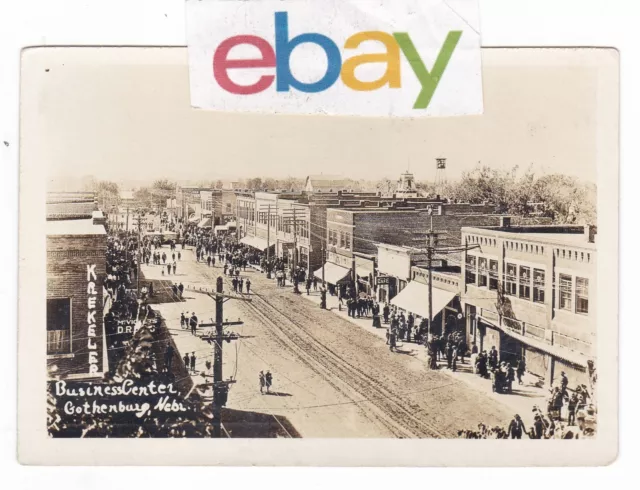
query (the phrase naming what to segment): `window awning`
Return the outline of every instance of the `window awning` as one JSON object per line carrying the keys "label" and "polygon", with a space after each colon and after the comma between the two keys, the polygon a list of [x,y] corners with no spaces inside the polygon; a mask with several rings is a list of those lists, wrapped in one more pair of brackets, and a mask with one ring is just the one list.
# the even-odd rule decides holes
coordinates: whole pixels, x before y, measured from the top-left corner
{"label": "window awning", "polygon": [[[326,262],[324,268],[324,272],[325,282],[336,285],[342,282],[349,280],[351,272],[351,269],[343,267],[333,263]],[[314,272],[315,277],[322,280],[322,267]]]}
{"label": "window awning", "polygon": [[[251,247],[255,248],[259,250],[266,250],[268,247],[267,240],[254,236],[249,236],[249,235],[242,238],[240,242]],[[268,246],[274,246],[273,243]]]}
{"label": "window awning", "polygon": [[[411,280],[401,292],[392,299],[390,303],[402,309],[419,315],[424,318],[429,318],[429,289],[427,285]],[[439,289],[435,287],[432,290],[432,300],[433,302],[432,313],[434,317],[438,313],[455,297],[457,293],[450,291]]]}
{"label": "window awning", "polygon": [[211,228],[211,218],[208,217],[203,219],[198,223],[197,227],[200,228]]}

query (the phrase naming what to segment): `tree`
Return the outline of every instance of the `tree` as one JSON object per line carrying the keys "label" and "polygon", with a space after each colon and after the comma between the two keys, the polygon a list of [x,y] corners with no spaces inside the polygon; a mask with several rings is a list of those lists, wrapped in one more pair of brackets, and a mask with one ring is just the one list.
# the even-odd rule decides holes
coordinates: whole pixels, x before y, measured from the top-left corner
{"label": "tree", "polygon": [[117,207],[120,203],[119,185],[114,182],[110,181],[95,181],[93,184],[93,191],[96,193],[96,197],[100,206],[102,207],[103,211],[108,212],[113,207]]}

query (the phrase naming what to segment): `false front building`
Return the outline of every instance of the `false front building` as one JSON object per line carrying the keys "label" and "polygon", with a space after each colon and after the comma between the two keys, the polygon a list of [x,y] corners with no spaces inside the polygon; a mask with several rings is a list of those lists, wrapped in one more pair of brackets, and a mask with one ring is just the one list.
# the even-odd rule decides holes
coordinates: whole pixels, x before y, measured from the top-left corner
{"label": "false front building", "polygon": [[468,248],[462,265],[464,281],[461,300],[466,313],[466,331],[469,344],[481,351],[496,347],[502,360],[514,363],[521,359],[525,360],[526,370],[552,383],[565,371],[573,387],[577,383],[588,383],[589,361],[593,361],[596,351],[595,296],[597,254],[593,227],[559,226],[515,227],[505,221],[504,227],[462,228],[462,241]]}

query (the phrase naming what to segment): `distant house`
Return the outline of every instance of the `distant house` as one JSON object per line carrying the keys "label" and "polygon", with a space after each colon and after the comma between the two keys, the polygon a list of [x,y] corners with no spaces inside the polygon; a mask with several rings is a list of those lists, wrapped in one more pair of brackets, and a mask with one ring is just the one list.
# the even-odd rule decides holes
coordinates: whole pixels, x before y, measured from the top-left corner
{"label": "distant house", "polygon": [[311,193],[334,193],[338,191],[348,190],[348,180],[342,176],[328,175],[319,174],[321,175],[311,175],[306,178],[305,191]]}

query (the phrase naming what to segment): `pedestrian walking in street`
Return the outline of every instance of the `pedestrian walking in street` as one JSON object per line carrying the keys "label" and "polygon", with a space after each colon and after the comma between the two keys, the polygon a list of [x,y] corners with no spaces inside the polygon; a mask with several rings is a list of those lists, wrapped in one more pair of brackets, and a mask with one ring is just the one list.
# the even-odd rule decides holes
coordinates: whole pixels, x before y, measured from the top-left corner
{"label": "pedestrian walking in street", "polygon": [[172,253],[172,259],[174,262],[176,258],[176,254],[174,253]]}
{"label": "pedestrian walking in street", "polygon": [[246,290],[247,294],[250,294],[251,282],[249,278],[247,278],[246,283]]}
{"label": "pedestrian walking in street", "polygon": [[181,260],[181,252],[179,251],[177,255],[178,255],[178,260]]}
{"label": "pedestrian walking in street", "polygon": [[318,280],[314,275],[313,280],[313,286],[314,292],[317,291],[318,281]]}
{"label": "pedestrian walking in street", "polygon": [[182,299],[183,296],[184,286],[181,282],[178,287],[179,293],[180,298]]}
{"label": "pedestrian walking in street", "polygon": [[185,328],[187,321],[186,322],[186,317],[183,311],[181,314],[181,321],[180,319],[181,328]]}
{"label": "pedestrian walking in street", "polygon": [[259,376],[259,383],[260,393],[262,394],[265,387],[266,382],[264,373],[262,372],[264,371],[260,371]]}
{"label": "pedestrian walking in street", "polygon": [[195,351],[191,353],[190,360],[190,368],[193,373],[196,373],[196,360]]}
{"label": "pedestrian walking in street", "polygon": [[163,252],[162,254],[162,258],[163,264],[166,263],[166,257],[167,259],[166,253]]}
{"label": "pedestrian walking in street", "polygon": [[268,369],[265,375],[265,380],[266,392],[269,393],[273,382],[272,375]]}
{"label": "pedestrian walking in street", "polygon": [[196,335],[196,331],[198,323],[198,319],[194,312],[193,311],[192,315],[189,320],[189,324],[191,328],[191,331],[192,335]]}
{"label": "pedestrian walking in street", "polygon": [[240,278],[238,284],[239,292],[241,293],[243,292],[244,280],[243,278]]}
{"label": "pedestrian walking in street", "polygon": [[396,340],[397,336],[396,329],[392,326],[389,330],[388,335],[388,342],[390,347],[390,351],[392,351],[397,348],[396,347]]}
{"label": "pedestrian walking in street", "polygon": [[190,354],[186,353],[183,359],[184,365],[187,371],[189,371],[190,367],[190,360],[189,355]]}
{"label": "pedestrian walking in street", "polygon": [[174,261],[172,265],[173,271],[174,276],[176,274],[176,270],[177,266],[176,262]]}
{"label": "pedestrian walking in street", "polygon": [[233,289],[236,294],[238,290],[238,281],[236,277],[233,277],[232,282]]}
{"label": "pedestrian walking in street", "polygon": [[171,264],[166,264],[167,268],[167,274],[170,275],[171,273]]}

